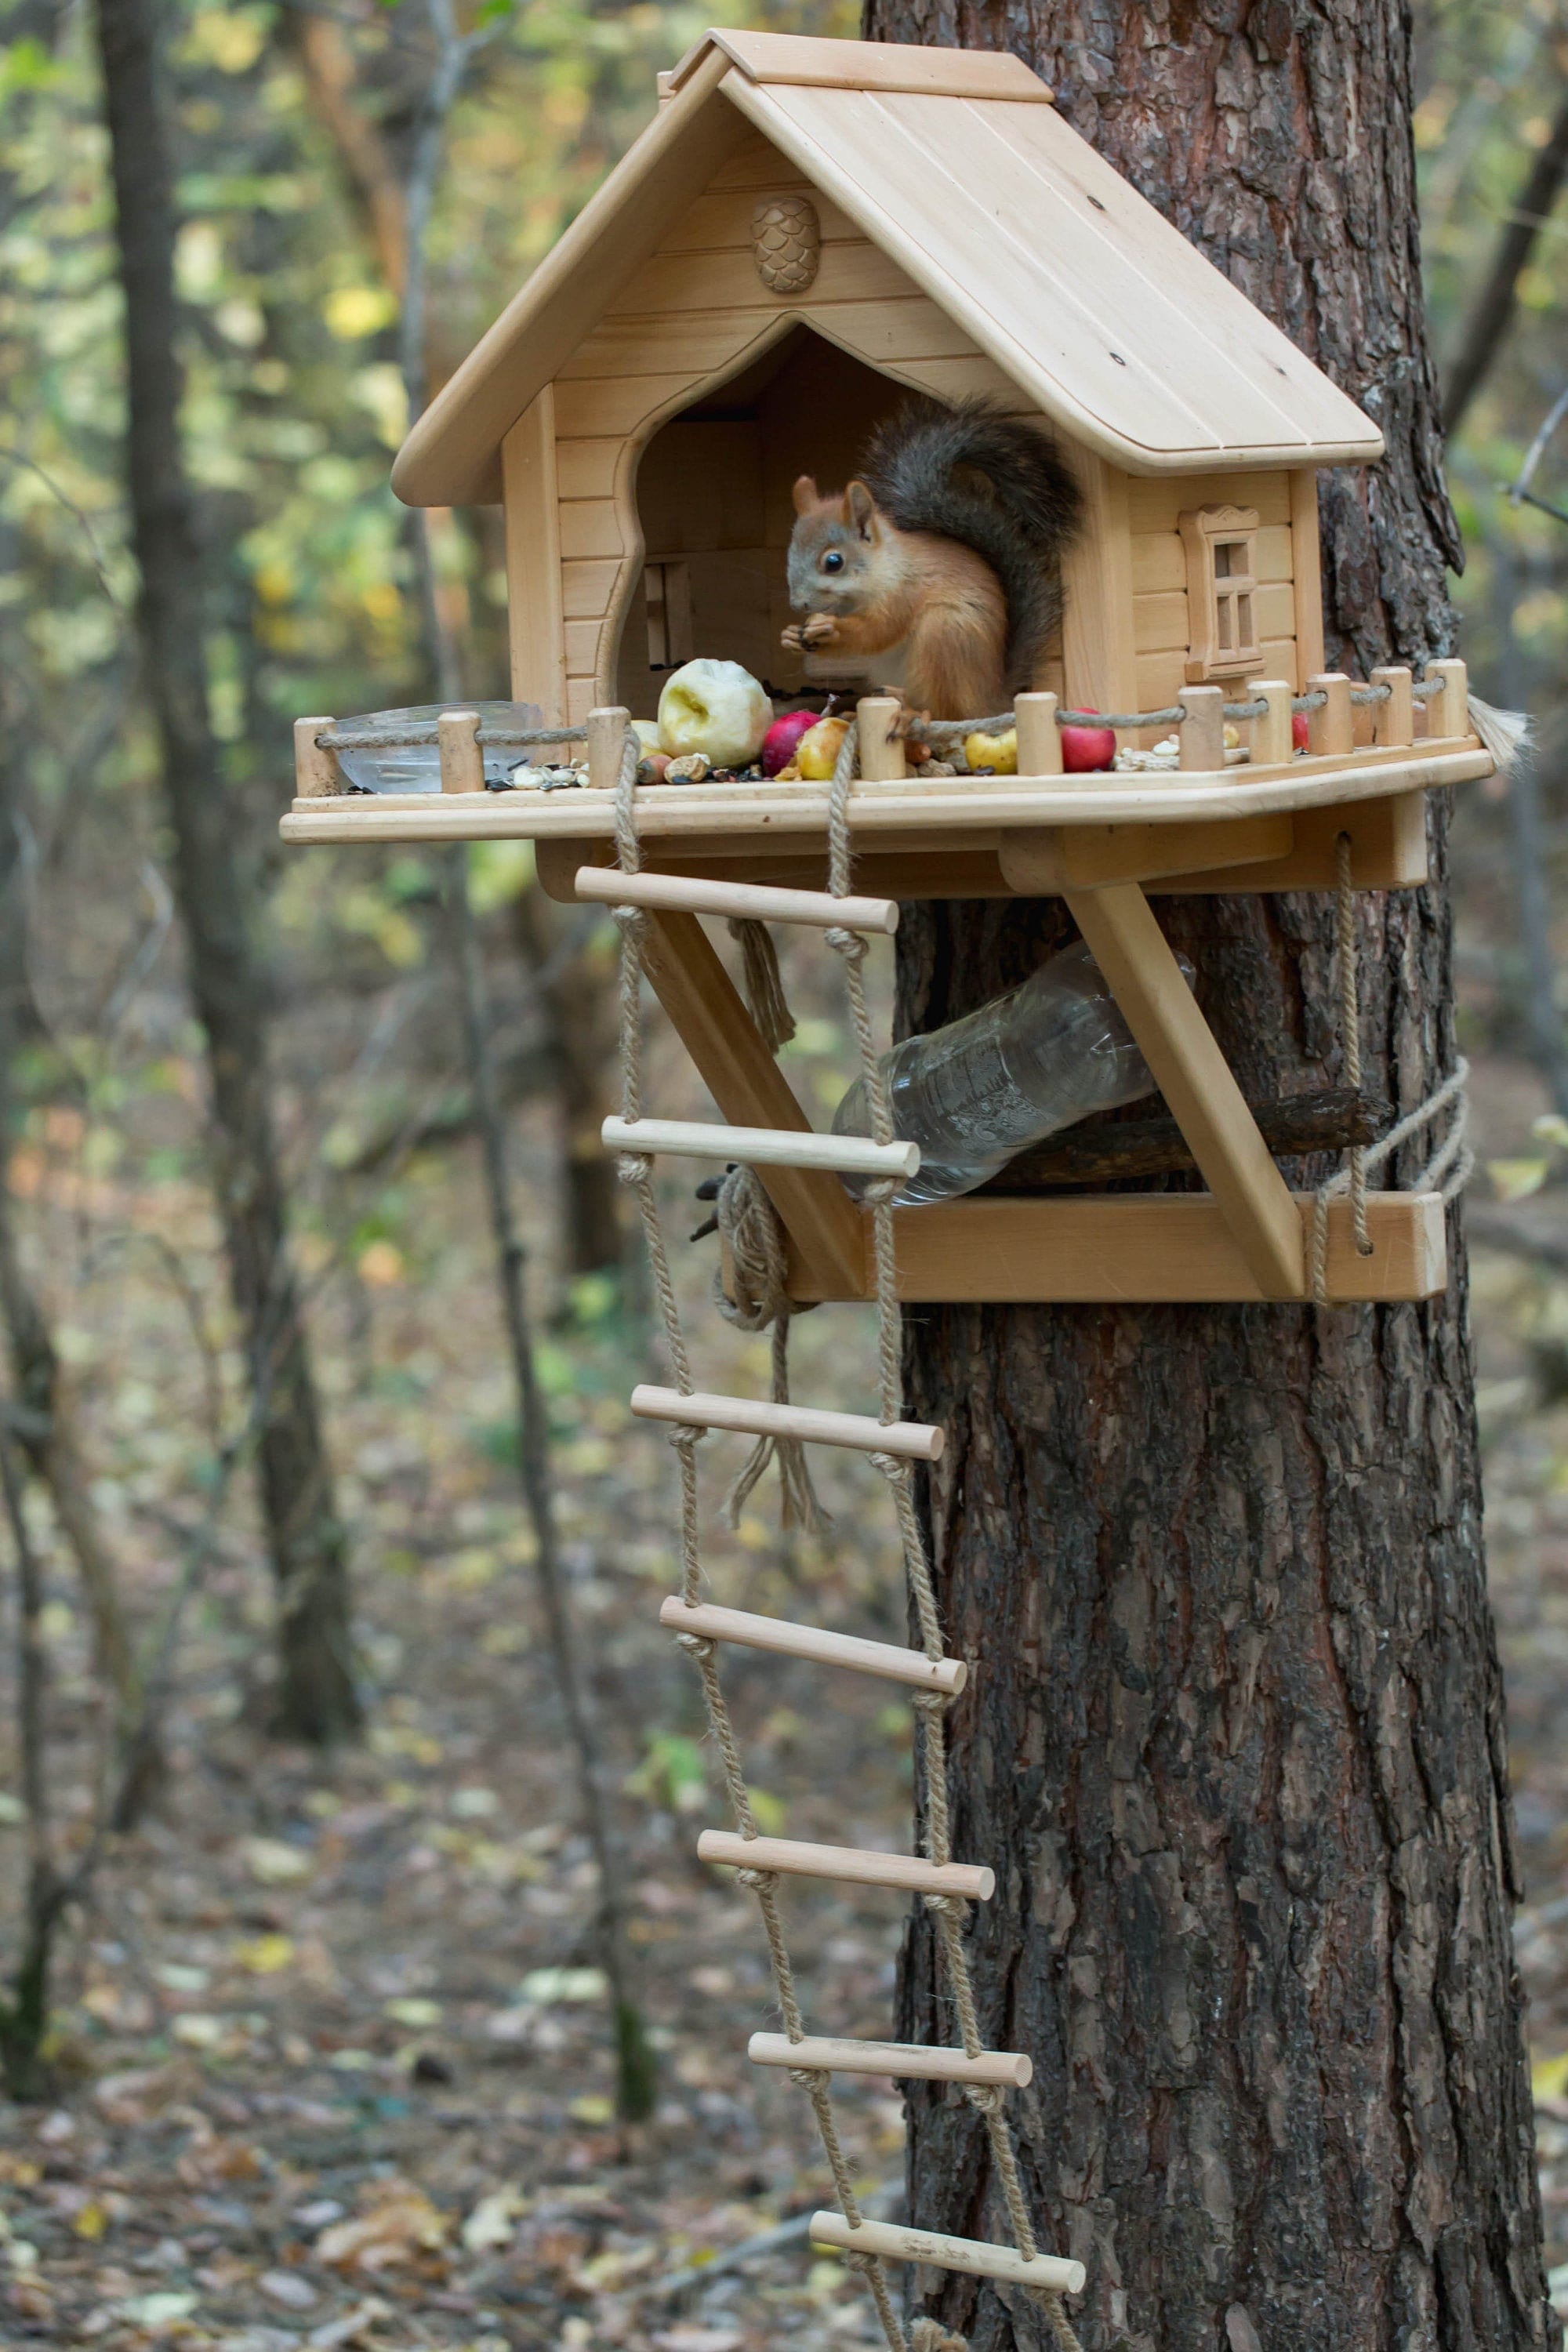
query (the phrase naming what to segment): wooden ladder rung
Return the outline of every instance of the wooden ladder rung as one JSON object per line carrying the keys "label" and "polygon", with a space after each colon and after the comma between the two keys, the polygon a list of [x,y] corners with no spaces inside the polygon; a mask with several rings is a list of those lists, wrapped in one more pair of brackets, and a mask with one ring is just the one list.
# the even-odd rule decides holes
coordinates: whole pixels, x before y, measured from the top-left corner
{"label": "wooden ladder rung", "polygon": [[915,1143],[898,1141],[883,1146],[865,1138],[709,1123],[612,1117],[604,1120],[600,1135],[606,1150],[672,1155],[756,1165],[795,1167],[908,1180],[920,1167],[920,1149]]}
{"label": "wooden ladder rung", "polygon": [[612,867],[583,866],[574,877],[574,890],[579,899],[609,904],[622,904],[663,910],[892,935],[898,929],[899,909],[896,899],[868,897],[836,898],[824,892],[655,873],[624,874]]}
{"label": "wooden ladder rung", "polygon": [[932,1462],[941,1457],[945,1433],[937,1426],[900,1423],[881,1423],[867,1416],[699,1392],[689,1394],[649,1384],[639,1384],[631,1394],[630,1410],[639,1417],[760,1436],[792,1437],[807,1442]]}
{"label": "wooden ladder rung", "polygon": [[873,2254],[889,2260],[919,2263],[1060,2293],[1079,2294],[1085,2284],[1084,2265],[1077,2261],[1038,2254],[1027,2260],[1014,2249],[894,2224],[864,2221],[853,2229],[841,2213],[819,2210],[812,2215],[807,2234],[812,2243]]}
{"label": "wooden ladder rung", "polygon": [[936,1864],[919,1856],[826,1845],[770,1837],[746,1838],[735,1832],[705,1831],[699,1836],[698,1859],[718,1864],[792,1874],[822,1877],[842,1883],[880,1886],[984,1901],[994,1892],[994,1873],[988,1867],[952,1864]]}
{"label": "wooden ladder rung", "polygon": [[752,2063],[769,2066],[942,2081],[956,2081],[1017,2088],[1026,2087],[1032,2077],[1032,2062],[1026,2054],[987,2051],[970,2058],[962,2049],[812,2036],[793,2042],[786,2034],[758,2032],[750,2037],[747,2054]]}
{"label": "wooden ladder rung", "polygon": [[672,1595],[661,1603],[659,1623],[674,1631],[863,1672],[881,1678],[953,1696],[963,1690],[968,1668],[962,1659],[927,1659],[921,1653],[870,1640],[708,1603],[689,1604]]}

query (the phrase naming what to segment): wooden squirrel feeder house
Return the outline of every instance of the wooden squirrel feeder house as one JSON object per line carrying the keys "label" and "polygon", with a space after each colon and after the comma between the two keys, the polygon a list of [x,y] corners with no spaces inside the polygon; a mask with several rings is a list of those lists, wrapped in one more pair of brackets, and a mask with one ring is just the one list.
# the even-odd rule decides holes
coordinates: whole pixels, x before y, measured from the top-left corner
{"label": "wooden squirrel feeder house", "polygon": [[[282,830],[292,843],[531,838],[545,889],[647,908],[646,971],[725,1118],[773,1139],[754,1162],[788,1237],[791,1295],[803,1302],[871,1296],[868,1213],[814,1155],[809,1123],[700,927],[705,911],[839,924],[847,909],[825,905],[829,787],[807,782],[651,784],[635,795],[640,874],[616,871],[616,793],[627,710],[651,710],[667,671],[698,653],[734,659],[784,694],[835,678],[828,657],[782,652],[794,479],[847,480],[869,430],[915,393],[979,395],[1047,426],[1080,481],[1087,525],[1064,564],[1065,625],[1039,691],[1017,698],[1018,775],[910,776],[886,698],[861,700],[860,773],[849,798],[856,891],[868,899],[1064,896],[1209,1186],[1205,1193],[953,1200],[897,1213],[899,1292],[917,1300],[1243,1300],[1305,1298],[1310,1200],[1289,1191],[1154,919],[1151,894],[1331,888],[1345,872],[1356,888],[1403,888],[1426,879],[1426,792],[1492,772],[1469,720],[1463,663],[1381,671],[1362,684],[1323,670],[1316,472],[1381,457],[1378,429],[1059,117],[1043,83],[1011,56],[714,31],[662,83],[659,114],[412,431],[392,478],[408,503],[504,505],[513,697],[587,741],[586,785],[484,791],[472,714],[441,721],[441,792],[364,794],[347,790],[325,719],[299,722],[299,795]],[[1361,1251],[1343,1199],[1330,1208],[1326,1296],[1348,1301],[1423,1298],[1447,1279],[1439,1196],[1373,1192]],[[1120,713],[1124,752],[1178,737],[1179,766],[1064,774],[1058,712]],[[889,929],[890,911],[861,908],[851,924]]]}

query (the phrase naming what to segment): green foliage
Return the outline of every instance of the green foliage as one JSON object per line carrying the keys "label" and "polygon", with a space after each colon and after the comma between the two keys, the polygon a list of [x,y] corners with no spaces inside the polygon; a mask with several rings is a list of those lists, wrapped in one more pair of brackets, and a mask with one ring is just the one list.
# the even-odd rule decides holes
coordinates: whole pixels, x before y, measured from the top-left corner
{"label": "green foliage", "polygon": [[[174,0],[172,60],[180,144],[178,287],[185,310],[185,448],[206,506],[208,701],[227,783],[261,867],[276,868],[271,829],[289,786],[293,717],[386,707],[426,695],[404,511],[389,490],[389,462],[407,423],[396,352],[398,296],[306,56],[300,16],[267,0]],[[85,784],[142,827],[156,749],[136,698],[128,620],[135,593],[121,490],[121,308],[91,23],[79,12],[61,12],[47,42],[31,17],[0,50],[0,649],[8,722],[27,727],[34,792],[52,810]],[[428,244],[431,380],[449,374],[652,113],[655,79],[713,21],[847,32],[855,28],[847,0],[637,1],[487,0],[471,22],[486,34],[451,120]],[[430,39],[420,0],[391,0],[319,17],[353,76],[345,103],[376,142],[392,184],[406,172],[415,110],[429,78]],[[288,946],[371,957],[390,975],[421,961],[425,939],[373,860],[342,866],[284,870],[278,925]],[[431,517],[440,590],[473,694],[505,692],[504,562],[495,514]],[[527,880],[520,858],[482,857],[475,882],[485,909],[501,907]]]}
{"label": "green foliage", "polygon": [[[1555,728],[1556,679],[1568,652],[1568,530],[1548,516],[1510,504],[1503,491],[1517,476],[1532,436],[1564,383],[1561,312],[1567,226],[1562,204],[1538,235],[1532,261],[1521,278],[1516,319],[1448,453],[1449,488],[1467,543],[1466,575],[1453,585],[1463,620],[1461,645],[1482,692],[1500,701],[1528,700]],[[1422,197],[1424,253],[1433,347],[1442,372],[1458,351],[1468,314],[1568,87],[1568,39],[1560,10],[1544,0],[1498,7],[1479,0],[1442,0],[1419,20],[1421,89],[1414,127]],[[1548,453],[1532,487],[1552,502],[1568,509],[1568,430]],[[1515,622],[1511,646],[1506,625],[1510,605]]]}

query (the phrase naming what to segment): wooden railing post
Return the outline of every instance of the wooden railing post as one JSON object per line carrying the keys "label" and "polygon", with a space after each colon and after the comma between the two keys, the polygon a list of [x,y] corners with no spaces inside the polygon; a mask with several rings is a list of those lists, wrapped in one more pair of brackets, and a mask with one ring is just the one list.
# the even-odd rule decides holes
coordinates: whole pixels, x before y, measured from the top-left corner
{"label": "wooden railing post", "polygon": [[441,787],[443,793],[473,793],[484,791],[483,755],[477,740],[479,719],[478,710],[458,709],[440,712],[437,724]]}
{"label": "wooden railing post", "polygon": [[1181,698],[1187,715],[1179,727],[1180,767],[1186,772],[1212,772],[1225,769],[1224,712],[1225,690],[1219,686],[1184,686]]}
{"label": "wooden railing post", "polygon": [[338,796],[343,788],[334,754],[318,744],[316,737],[335,723],[331,716],[319,715],[296,719],[293,730],[296,797]]}

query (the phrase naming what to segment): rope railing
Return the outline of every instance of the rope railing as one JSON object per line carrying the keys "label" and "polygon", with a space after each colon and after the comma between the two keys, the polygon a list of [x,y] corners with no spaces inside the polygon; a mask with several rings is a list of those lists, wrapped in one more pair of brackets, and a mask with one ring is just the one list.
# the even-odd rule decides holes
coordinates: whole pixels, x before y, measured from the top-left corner
{"label": "rope railing", "polygon": [[[334,724],[318,731],[313,740],[320,750],[347,751],[437,747],[439,740],[437,719],[403,725],[346,727]],[[506,748],[566,744],[585,740],[585,726],[525,729],[482,723],[475,730],[474,739],[480,747]]]}
{"label": "rope railing", "polygon": [[[1328,710],[1337,696],[1339,718],[1331,710],[1328,730],[1336,740],[1331,747],[1349,756],[1346,709],[1369,709],[1394,703],[1394,718],[1383,725],[1398,726],[1399,697],[1406,696],[1405,727],[1384,745],[1404,743],[1410,731],[1408,715],[1411,704],[1425,705],[1454,685],[1454,675],[1433,675],[1419,679],[1390,670],[1373,684],[1326,678],[1288,697],[1282,683],[1262,693],[1221,703],[1205,688],[1205,709],[1200,713],[1184,698],[1147,710],[1099,711],[1056,706],[1053,696],[1030,698],[1053,704],[1050,715],[1058,729],[1094,727],[1125,733],[1199,728],[1191,746],[1194,771],[1220,764],[1205,731],[1221,719],[1233,725],[1270,719],[1271,727],[1286,709],[1294,717]],[[453,710],[428,719],[357,724],[301,719],[296,723],[297,790],[306,798],[337,791],[333,755],[442,748],[444,722],[474,715]],[[587,782],[605,788],[609,779],[595,772],[597,766],[588,721],[559,726],[521,727],[480,719],[463,734],[468,758],[486,749],[526,751],[589,743]],[[911,740],[939,753],[951,752],[970,734],[1004,732],[1022,724],[1017,707],[981,716],[942,720],[905,712],[899,730]],[[1468,695],[1458,660],[1441,665],[1442,671],[1456,675],[1468,704],[1468,723],[1496,757],[1503,757],[1487,730],[1488,709]],[[560,764],[530,779],[542,789],[583,781],[583,761]],[[446,780],[446,790],[479,789],[467,782]],[[1134,765],[1147,765],[1153,754],[1131,754]],[[1443,731],[1451,735],[1464,730],[1450,720]],[[1227,754],[1234,761],[1246,757],[1244,746]],[[1285,748],[1269,751],[1266,757],[1288,757]],[[510,779],[485,790],[510,789]]]}

